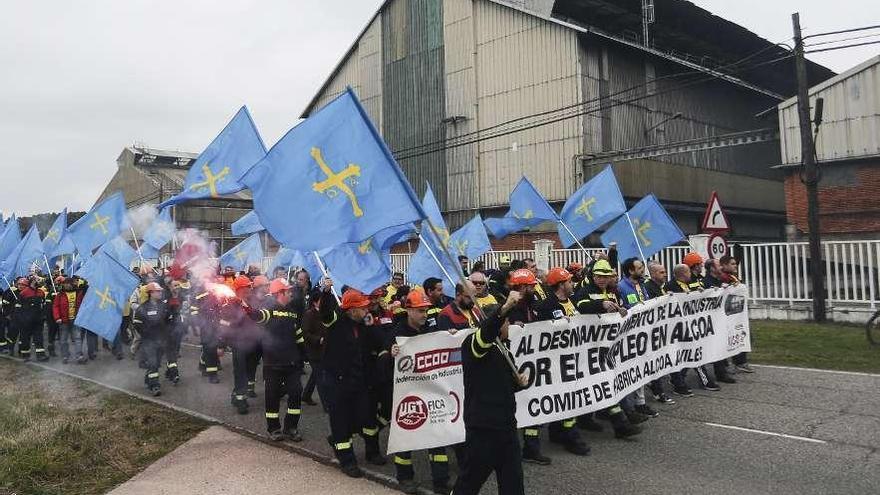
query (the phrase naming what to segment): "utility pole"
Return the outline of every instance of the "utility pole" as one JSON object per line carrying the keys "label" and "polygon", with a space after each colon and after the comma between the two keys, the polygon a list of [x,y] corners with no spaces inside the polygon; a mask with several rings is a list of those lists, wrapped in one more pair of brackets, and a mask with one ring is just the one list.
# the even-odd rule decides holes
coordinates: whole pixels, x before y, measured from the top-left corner
{"label": "utility pole", "polygon": [[818,168],[815,157],[815,146],[811,129],[810,104],[808,91],[809,89],[803,39],[800,24],[799,13],[793,13],[792,18],[794,34],[796,71],[798,90],[798,113],[799,117],[803,171],[802,178],[806,188],[807,196],[807,210],[812,297],[813,301],[813,316],[815,322],[824,322],[826,318],[824,278],[821,256],[821,240],[820,235],[818,185],[819,177]]}

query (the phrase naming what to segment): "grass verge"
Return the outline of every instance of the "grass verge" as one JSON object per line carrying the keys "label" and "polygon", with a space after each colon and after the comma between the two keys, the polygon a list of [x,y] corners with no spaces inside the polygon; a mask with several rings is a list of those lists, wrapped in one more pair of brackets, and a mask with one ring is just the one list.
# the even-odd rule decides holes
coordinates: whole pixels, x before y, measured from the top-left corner
{"label": "grass verge", "polygon": [[204,421],[85,382],[4,359],[0,359],[0,439],[0,493],[24,493],[37,495],[100,494],[131,478],[153,462],[193,437],[208,426]]}
{"label": "grass verge", "polygon": [[812,323],[763,320],[751,320],[752,350],[750,360],[755,363],[849,371],[880,373],[880,347],[871,347],[867,340],[863,326],[840,324],[818,324]]}

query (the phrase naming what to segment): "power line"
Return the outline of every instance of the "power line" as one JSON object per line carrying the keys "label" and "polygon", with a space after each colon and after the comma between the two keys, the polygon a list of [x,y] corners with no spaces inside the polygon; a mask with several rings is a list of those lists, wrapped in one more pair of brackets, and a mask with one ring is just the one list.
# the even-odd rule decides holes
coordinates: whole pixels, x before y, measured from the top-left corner
{"label": "power line", "polygon": [[[717,79],[714,75],[705,78],[692,80],[692,81],[668,88],[662,91],[638,96],[627,100],[619,100],[608,106],[575,112],[567,115],[551,117],[540,121],[525,124],[515,128],[472,139],[462,142],[448,143],[433,149],[401,156],[398,160],[403,160],[427,155],[500,137],[527,130],[602,111],[625,105],[629,105],[637,101],[658,96],[667,93],[676,91]],[[770,64],[793,57],[793,53],[784,56],[742,68],[741,70],[747,70]],[[605,97],[596,100],[609,99]]]}
{"label": "power line", "polygon": [[810,50],[803,52],[807,54],[838,50],[843,49],[864,46],[871,45],[880,44],[880,40],[876,41],[866,42],[840,46],[821,49]]}
{"label": "power line", "polygon": [[880,36],[880,33],[875,33],[871,34],[867,34],[865,35],[848,37],[835,40],[826,41],[807,44],[805,44],[805,47],[809,47],[816,46],[825,45],[860,39],[875,37]]}
{"label": "power line", "polygon": [[838,34],[843,34],[853,32],[863,31],[867,30],[880,29],[880,25],[873,25],[871,26],[867,26],[835,31],[821,33],[805,36],[801,39],[804,40],[816,37],[821,37],[833,35]]}
{"label": "power line", "polygon": [[[705,72],[698,70],[691,70],[657,77],[608,95],[588,99],[573,104],[550,110],[516,118],[470,132],[448,138],[405,148],[398,149],[393,151],[394,155],[430,147],[440,144],[449,144],[449,141],[456,141],[525,120],[548,115],[580,107],[587,104],[614,97],[649,85],[666,79],[701,74]],[[779,42],[769,45],[734,62],[718,67],[714,71],[722,71],[734,68],[739,65],[769,50],[786,46],[783,42],[789,39],[784,39]],[[740,71],[749,69],[754,67],[748,67],[732,71],[729,75],[733,75]],[[771,63],[781,59],[778,58],[764,63]],[[710,79],[717,79],[713,75]],[[791,55],[787,55],[783,58],[787,58]]]}

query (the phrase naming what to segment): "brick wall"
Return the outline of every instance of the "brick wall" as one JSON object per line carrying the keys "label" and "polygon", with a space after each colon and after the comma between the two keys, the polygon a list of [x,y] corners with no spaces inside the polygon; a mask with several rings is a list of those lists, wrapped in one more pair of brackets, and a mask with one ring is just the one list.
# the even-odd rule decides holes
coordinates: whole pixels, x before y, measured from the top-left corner
{"label": "brick wall", "polygon": [[[828,165],[823,168],[822,179],[819,185],[819,202],[820,232],[831,234],[880,233],[880,160],[872,163]],[[785,198],[788,223],[795,225],[799,231],[807,233],[807,208],[806,189],[797,173],[790,173],[785,180]]]}

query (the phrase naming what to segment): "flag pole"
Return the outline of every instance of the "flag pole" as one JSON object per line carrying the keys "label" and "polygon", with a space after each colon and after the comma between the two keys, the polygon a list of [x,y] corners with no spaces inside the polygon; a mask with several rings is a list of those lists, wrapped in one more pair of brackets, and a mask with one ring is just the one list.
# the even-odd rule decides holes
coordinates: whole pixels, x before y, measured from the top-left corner
{"label": "flag pole", "polygon": [[57,289],[54,283],[54,280],[52,272],[48,259],[45,254],[43,256],[46,263],[47,268],[48,272],[48,276],[50,280],[53,290],[53,292],[57,293]]}
{"label": "flag pole", "polygon": [[[132,225],[130,228],[133,238],[138,255],[140,262],[139,268],[143,269],[142,268],[145,261],[141,252],[138,240],[135,232]],[[154,267],[152,267],[154,273],[159,274],[159,271]]]}
{"label": "flag pole", "polygon": [[0,274],[6,283],[9,288],[10,286],[10,291],[16,300],[18,300],[19,299],[14,290],[12,285],[9,281],[5,274]]}
{"label": "flag pole", "polygon": [[562,219],[562,218],[557,215],[558,222],[575,241],[579,247],[584,253],[587,259],[585,260],[586,264],[593,260],[593,258],[586,249],[581,243],[578,238],[571,230],[567,225]]}
{"label": "flag pole", "polygon": [[[325,266],[317,252],[318,251],[312,251],[316,259],[320,269],[324,277],[332,281],[332,279],[327,271]],[[331,285],[331,290],[337,302],[337,304],[341,305],[341,301],[336,291],[335,287]]]}
{"label": "flag pole", "polygon": [[641,243],[640,243],[629,214],[629,210],[625,214],[632,233],[638,249],[639,253],[644,265],[647,266],[647,260],[646,260],[642,250]]}
{"label": "flag pole", "polygon": [[421,233],[419,233],[419,238],[432,258],[444,274],[449,282],[455,286],[456,282],[443,266],[441,262],[425,240]]}

